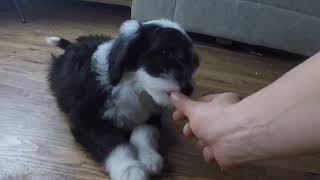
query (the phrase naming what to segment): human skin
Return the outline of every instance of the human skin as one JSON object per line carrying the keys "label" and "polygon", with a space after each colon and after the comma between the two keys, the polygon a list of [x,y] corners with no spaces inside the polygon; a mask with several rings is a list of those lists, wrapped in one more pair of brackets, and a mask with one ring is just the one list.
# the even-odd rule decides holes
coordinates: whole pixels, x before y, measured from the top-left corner
{"label": "human skin", "polygon": [[290,71],[268,86],[253,94],[241,100],[237,94],[231,93],[214,94],[202,97],[196,100],[192,100],[178,92],[171,93],[171,98],[173,103],[177,109],[173,115],[173,120],[180,121],[185,117],[189,120],[185,125],[183,131],[184,135],[189,136],[194,136],[198,139],[201,146],[204,159],[209,162],[215,160],[224,169],[243,163],[252,161],[315,153],[320,151],[320,133],[318,132],[320,128],[320,54],[317,54]]}

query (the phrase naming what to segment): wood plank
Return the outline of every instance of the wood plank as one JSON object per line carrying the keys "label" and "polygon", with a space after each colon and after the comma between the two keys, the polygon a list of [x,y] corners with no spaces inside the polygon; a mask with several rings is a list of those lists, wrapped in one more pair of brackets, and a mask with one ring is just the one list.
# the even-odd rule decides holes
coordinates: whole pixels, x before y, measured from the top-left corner
{"label": "wood plank", "polygon": [[[96,163],[74,140],[69,131],[68,120],[56,107],[56,103],[49,90],[46,78],[51,53],[58,54],[63,51],[46,46],[43,37],[51,35],[61,35],[71,40],[80,35],[92,33],[101,33],[112,36],[116,34],[120,25],[125,19],[129,19],[130,12],[123,8],[103,6],[87,6],[83,4],[70,4],[66,2],[61,2],[56,5],[54,2],[43,3],[35,0],[34,8],[28,11],[30,22],[22,25],[17,18],[15,12],[0,12],[0,151],[0,179],[97,179],[109,179],[101,166]],[[304,180],[319,179],[320,169],[318,156],[303,157],[295,159],[254,163],[242,166],[233,170],[221,172],[220,168],[215,164],[208,164],[203,161],[194,140],[183,137],[181,133],[182,125],[171,121],[168,114],[166,121],[166,132],[173,140],[165,157],[166,163],[164,172],[161,176],[153,179],[200,180],[239,180],[299,179]],[[196,75],[197,86],[195,96],[209,92],[215,92],[234,91],[246,96],[264,87],[297,64],[293,61],[288,61],[278,58],[272,58],[260,57],[197,44],[201,57],[201,66]]]}

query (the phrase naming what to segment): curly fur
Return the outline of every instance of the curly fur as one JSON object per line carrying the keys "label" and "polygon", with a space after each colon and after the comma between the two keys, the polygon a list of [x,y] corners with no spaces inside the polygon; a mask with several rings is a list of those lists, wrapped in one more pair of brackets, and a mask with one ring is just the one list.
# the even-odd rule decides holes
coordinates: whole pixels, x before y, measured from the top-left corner
{"label": "curly fur", "polygon": [[181,91],[189,96],[193,89],[191,82],[192,75],[199,63],[197,55],[190,39],[180,26],[172,22],[163,21],[153,21],[141,24],[136,21],[127,21],[121,26],[119,36],[114,38],[103,36],[83,36],[78,38],[74,44],[65,39],[58,37],[49,38],[48,42],[52,45],[65,49],[65,52],[57,57],[53,56],[48,78],[51,90],[56,98],[59,108],[68,115],[71,122],[71,130],[76,140],[92,154],[94,158],[103,164],[113,179],[148,179],[150,174],[156,174],[161,171],[163,164],[162,158],[158,152],[158,137],[161,115],[161,107],[171,105],[167,95],[171,91]]}

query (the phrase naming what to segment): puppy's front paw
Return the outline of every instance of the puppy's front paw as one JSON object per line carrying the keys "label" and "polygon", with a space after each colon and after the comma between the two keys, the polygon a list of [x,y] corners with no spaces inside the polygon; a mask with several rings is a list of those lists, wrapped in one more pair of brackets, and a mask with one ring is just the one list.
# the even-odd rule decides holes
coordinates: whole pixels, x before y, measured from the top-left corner
{"label": "puppy's front paw", "polygon": [[146,153],[141,153],[139,158],[140,160],[146,168],[147,169],[149,173],[154,174],[158,174],[162,171],[163,165],[163,159],[162,157],[159,153],[155,152],[151,152],[153,151]]}
{"label": "puppy's front paw", "polygon": [[122,176],[121,174],[120,180],[147,180],[149,179],[149,175],[148,174],[143,167],[144,166],[135,165],[131,165],[133,166],[130,166],[124,170]]}

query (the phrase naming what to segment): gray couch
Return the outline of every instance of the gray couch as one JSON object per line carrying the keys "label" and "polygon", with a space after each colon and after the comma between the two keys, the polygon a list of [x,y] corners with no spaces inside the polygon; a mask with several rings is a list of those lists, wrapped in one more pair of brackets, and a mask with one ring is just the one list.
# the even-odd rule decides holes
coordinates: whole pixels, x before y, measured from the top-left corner
{"label": "gray couch", "polygon": [[320,50],[320,0],[226,0],[133,0],[132,9],[132,18],[144,21],[157,18],[165,18],[176,21],[189,31],[219,37],[225,38],[250,44],[263,46],[287,51],[304,55],[311,55]]}

